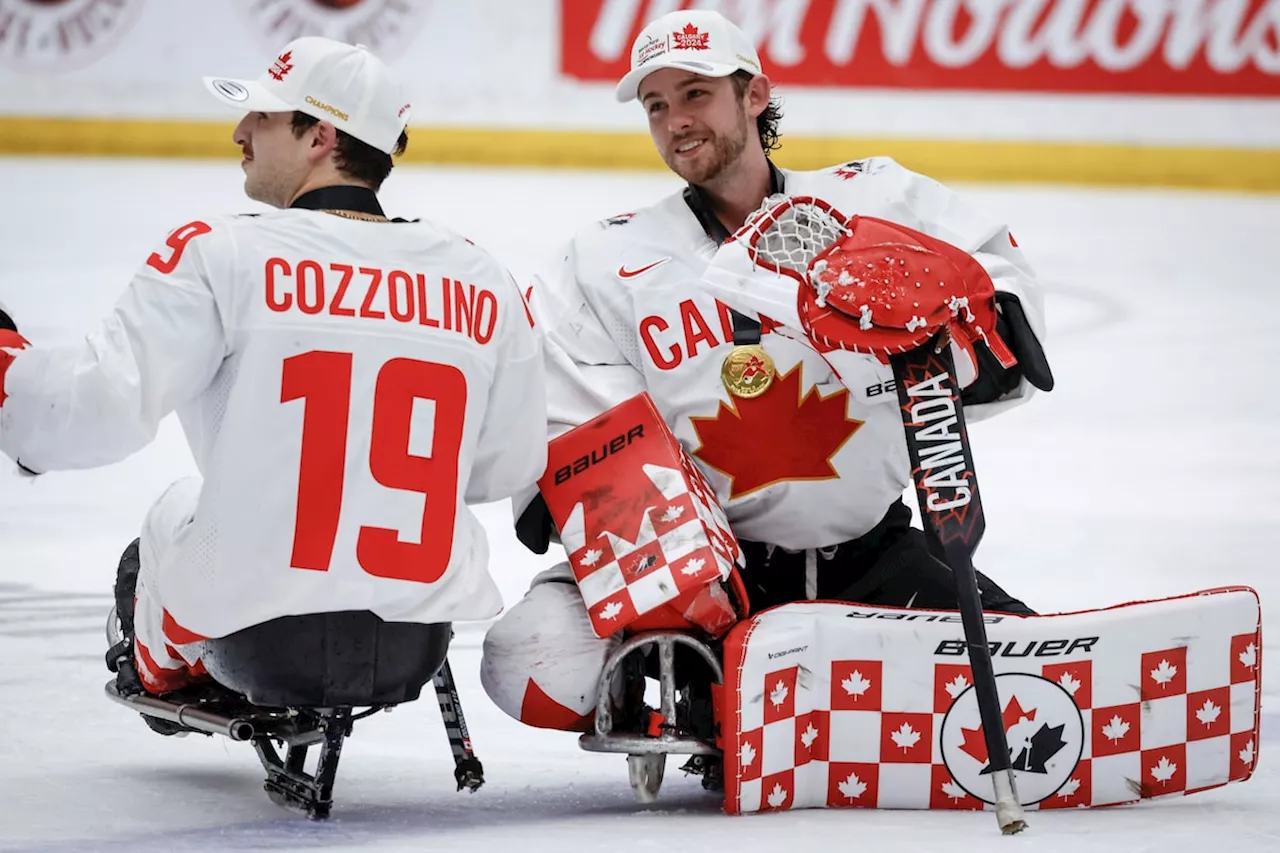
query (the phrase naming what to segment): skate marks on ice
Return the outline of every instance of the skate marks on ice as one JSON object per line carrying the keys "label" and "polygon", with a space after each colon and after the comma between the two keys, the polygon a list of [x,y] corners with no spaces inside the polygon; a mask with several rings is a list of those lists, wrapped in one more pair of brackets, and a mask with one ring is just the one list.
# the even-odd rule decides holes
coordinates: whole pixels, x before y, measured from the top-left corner
{"label": "skate marks on ice", "polygon": [[84,593],[42,590],[31,585],[0,581],[0,637],[12,638],[65,636],[97,633],[105,637],[105,625],[112,606],[112,596],[107,593]]}
{"label": "skate marks on ice", "polygon": [[[115,773],[109,785],[129,791],[137,810],[177,811],[157,820],[155,829],[92,834],[82,838],[7,846],[0,830],[0,851],[31,853],[81,853],[86,850],[105,853],[193,853],[216,850],[323,850],[372,849],[396,851],[447,849],[471,844],[478,830],[493,839],[514,839],[491,848],[548,850],[547,840],[533,841],[531,848],[521,848],[519,839],[558,837],[567,829],[590,829],[589,834],[606,838],[644,837],[675,816],[701,821],[723,819],[719,799],[680,774],[664,789],[662,800],[649,806],[638,804],[626,783],[625,764],[617,761],[607,776],[543,787],[554,776],[522,769],[504,788],[500,779],[472,795],[459,794],[446,781],[435,785],[432,763],[426,762],[411,775],[394,772],[390,778],[376,781],[366,774],[339,779],[333,816],[326,822],[313,822],[285,811],[261,798],[258,770],[246,763],[246,773],[208,768],[137,766]],[[184,813],[191,818],[188,826],[172,826]]]}

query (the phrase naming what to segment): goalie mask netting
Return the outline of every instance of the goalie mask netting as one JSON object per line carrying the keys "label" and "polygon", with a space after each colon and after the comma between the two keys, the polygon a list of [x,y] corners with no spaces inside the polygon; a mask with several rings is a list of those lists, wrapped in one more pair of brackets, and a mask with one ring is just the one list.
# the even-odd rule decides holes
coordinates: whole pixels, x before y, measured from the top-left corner
{"label": "goalie mask netting", "polygon": [[823,199],[807,196],[772,196],[752,214],[734,238],[744,243],[752,265],[792,277],[800,283],[797,308],[804,332],[819,346],[882,356],[919,347],[945,328],[973,360],[973,340],[982,338],[1001,362],[1010,367],[1015,359],[995,332],[995,287],[982,265],[961,249],[901,225],[872,217],[846,217]]}

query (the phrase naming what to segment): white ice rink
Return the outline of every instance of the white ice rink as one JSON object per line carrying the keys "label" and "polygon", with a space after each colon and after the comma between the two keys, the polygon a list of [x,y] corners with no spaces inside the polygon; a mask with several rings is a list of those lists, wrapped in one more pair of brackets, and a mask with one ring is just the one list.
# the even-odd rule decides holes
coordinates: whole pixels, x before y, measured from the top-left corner
{"label": "white ice rink", "polygon": [[[487,785],[474,795],[455,793],[447,744],[433,697],[359,723],[342,756],[332,820],[315,825],[271,805],[261,788],[263,773],[250,747],[221,739],[157,737],[132,713],[104,699],[103,631],[116,562],[155,496],[173,479],[195,470],[176,422],[167,421],[155,445],[112,468],[21,480],[0,464],[0,850],[47,851],[366,850],[549,853],[712,850],[973,851],[1280,851],[1280,626],[1270,611],[1280,599],[1277,540],[1280,535],[1280,332],[1280,198],[1025,188],[964,188],[1006,218],[1048,288],[1049,351],[1059,388],[1024,407],[971,429],[988,520],[978,566],[1041,612],[1087,608],[1235,583],[1256,587],[1264,608],[1264,716],[1259,768],[1251,781],[1188,797],[1092,811],[1032,813],[1029,832],[1002,840],[990,814],[960,812],[804,811],[730,818],[672,758],[660,800],[648,808],[634,804],[622,757],[582,753],[574,735],[526,729],[496,711],[478,685],[481,626],[461,626],[450,655]],[[248,211],[237,164],[0,160],[0,296],[36,345],[74,340],[109,309],[133,271],[171,228],[211,212]],[[390,214],[440,218],[500,255],[522,280],[583,223],[655,200],[678,186],[670,176],[400,168],[382,195]],[[555,555],[532,556],[514,541],[506,505],[485,507],[496,575],[509,603]]]}

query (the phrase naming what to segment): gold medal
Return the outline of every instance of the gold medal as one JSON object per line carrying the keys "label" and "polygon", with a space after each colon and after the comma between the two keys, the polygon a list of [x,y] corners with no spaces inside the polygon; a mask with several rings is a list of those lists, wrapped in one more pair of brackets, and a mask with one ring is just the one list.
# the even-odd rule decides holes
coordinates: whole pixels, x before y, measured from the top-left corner
{"label": "gold medal", "polygon": [[771,358],[759,344],[737,345],[724,359],[721,372],[722,382],[732,395],[743,398],[754,398],[764,393],[771,385],[775,375],[775,367]]}

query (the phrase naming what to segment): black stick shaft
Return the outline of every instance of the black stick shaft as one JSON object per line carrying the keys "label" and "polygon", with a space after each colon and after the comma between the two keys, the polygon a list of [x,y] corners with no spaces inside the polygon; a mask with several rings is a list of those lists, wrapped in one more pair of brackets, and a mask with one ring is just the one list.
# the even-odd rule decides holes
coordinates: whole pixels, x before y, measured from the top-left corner
{"label": "black stick shaft", "polygon": [[916,350],[891,356],[923,527],[931,554],[948,565],[956,578],[958,599],[991,772],[1009,771],[1011,762],[972,556],[981,539],[985,525],[973,459],[949,345],[937,346],[937,338]]}

